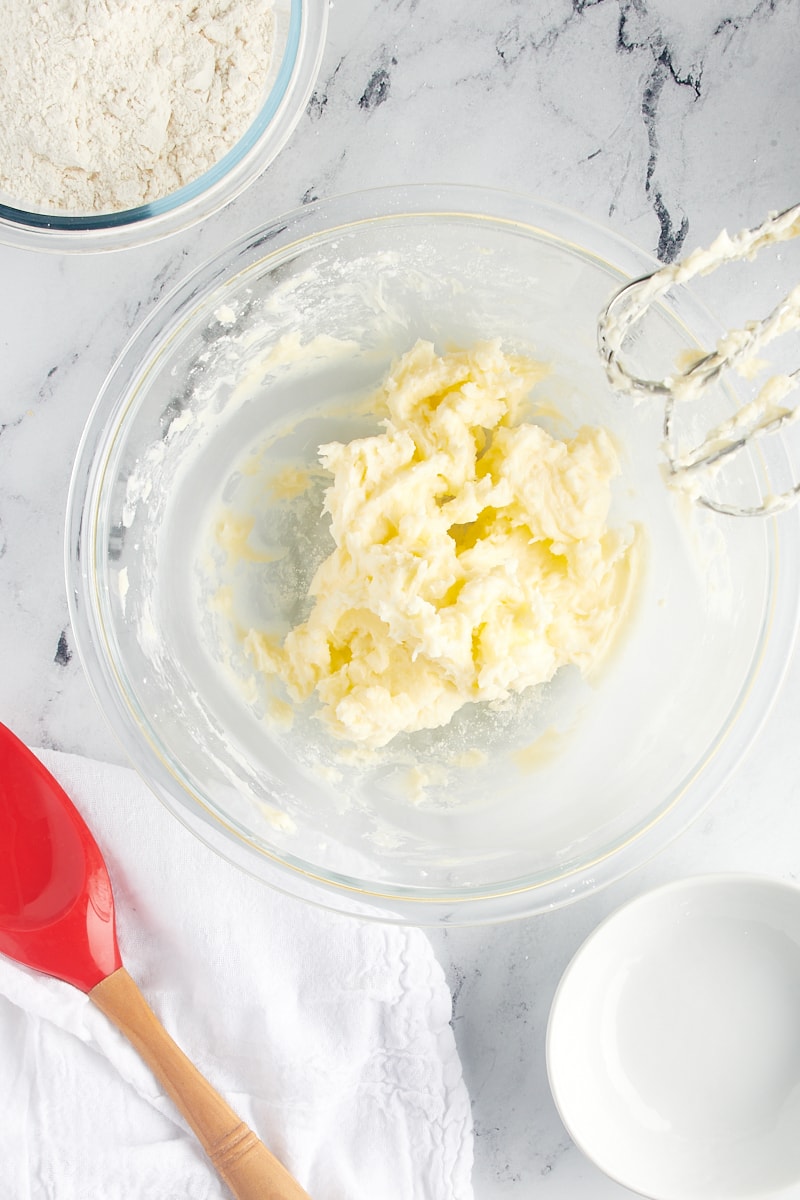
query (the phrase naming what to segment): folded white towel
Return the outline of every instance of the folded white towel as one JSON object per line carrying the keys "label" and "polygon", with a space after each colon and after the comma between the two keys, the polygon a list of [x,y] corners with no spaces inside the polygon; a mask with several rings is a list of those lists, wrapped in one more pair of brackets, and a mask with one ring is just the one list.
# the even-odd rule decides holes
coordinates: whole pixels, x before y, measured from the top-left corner
{"label": "folded white towel", "polygon": [[[337,916],[276,893],[224,862],[171,817],[132,771],[44,750],[39,755],[73,799],[103,851],[113,883],[122,960],[167,1029],[203,1073],[317,1200],[470,1200],[472,1149],[471,1111],[449,1022],[450,1000],[443,973],[423,932]],[[0,1198],[13,1200],[222,1200],[226,1191],[171,1103],[134,1051],[81,991],[0,958]]]}

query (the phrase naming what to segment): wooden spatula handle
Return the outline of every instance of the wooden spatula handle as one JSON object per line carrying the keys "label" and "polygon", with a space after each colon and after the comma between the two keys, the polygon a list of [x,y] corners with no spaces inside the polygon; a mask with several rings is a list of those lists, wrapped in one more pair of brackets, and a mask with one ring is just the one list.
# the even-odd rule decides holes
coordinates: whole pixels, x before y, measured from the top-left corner
{"label": "wooden spatula handle", "polygon": [[140,1054],[188,1122],[221,1177],[238,1200],[310,1200],[307,1194],[201,1074],[175,1043],[158,1020],[124,967],[113,972],[88,993],[91,1000],[118,1028]]}

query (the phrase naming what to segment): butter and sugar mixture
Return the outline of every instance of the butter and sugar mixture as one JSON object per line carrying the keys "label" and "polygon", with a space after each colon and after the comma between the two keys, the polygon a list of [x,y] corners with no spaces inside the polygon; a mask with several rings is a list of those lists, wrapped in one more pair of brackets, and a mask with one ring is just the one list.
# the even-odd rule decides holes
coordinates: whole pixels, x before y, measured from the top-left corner
{"label": "butter and sugar mixture", "polygon": [[561,667],[572,663],[586,673],[604,657],[624,619],[635,578],[637,532],[607,528],[612,479],[620,470],[614,443],[602,428],[583,428],[568,442],[521,418],[530,391],[546,372],[539,363],[503,351],[498,341],[440,355],[422,340],[395,363],[374,403],[375,412],[388,412],[381,433],[320,447],[320,462],[333,478],[325,499],[335,548],[316,571],[309,591],[314,604],[306,620],[290,631],[281,644],[254,627],[244,634],[244,648],[258,670],[279,676],[294,702],[317,697],[320,718],[335,736],[368,748],[381,748],[399,733],[445,725],[466,702],[500,702],[527,688],[550,680]]}

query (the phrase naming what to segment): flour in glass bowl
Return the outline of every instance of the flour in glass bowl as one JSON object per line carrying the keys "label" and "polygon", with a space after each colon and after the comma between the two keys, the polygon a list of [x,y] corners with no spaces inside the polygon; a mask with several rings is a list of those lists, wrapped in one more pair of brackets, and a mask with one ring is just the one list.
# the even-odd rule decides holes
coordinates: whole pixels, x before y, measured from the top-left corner
{"label": "flour in glass bowl", "polygon": [[4,49],[0,58],[0,194],[18,207],[65,213],[106,213],[128,209],[157,200],[197,178],[225,155],[246,131],[262,105],[272,51],[274,20],[269,0],[0,0]]}

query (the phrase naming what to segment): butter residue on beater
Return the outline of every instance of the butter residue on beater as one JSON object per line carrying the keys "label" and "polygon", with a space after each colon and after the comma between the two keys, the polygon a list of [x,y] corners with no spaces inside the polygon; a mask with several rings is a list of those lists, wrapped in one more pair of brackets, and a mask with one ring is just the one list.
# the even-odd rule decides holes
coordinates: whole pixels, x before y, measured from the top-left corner
{"label": "butter residue on beater", "polygon": [[317,570],[308,592],[314,604],[306,620],[288,633],[282,645],[256,628],[245,633],[244,648],[258,670],[279,677],[296,703],[317,696],[320,718],[334,736],[373,750],[384,746],[399,733],[443,726],[467,702],[501,702],[529,687],[549,681],[561,667],[572,663],[587,674],[604,658],[624,618],[635,581],[639,533],[633,526],[621,531],[607,529],[612,479],[620,470],[615,444],[604,429],[583,427],[569,442],[556,439],[540,426],[522,420],[530,391],[548,371],[541,363],[503,352],[499,340],[438,356],[430,342],[419,341],[395,363],[374,401],[375,412],[387,412],[382,433],[319,447],[320,462],[334,477],[325,499],[335,548]]}

